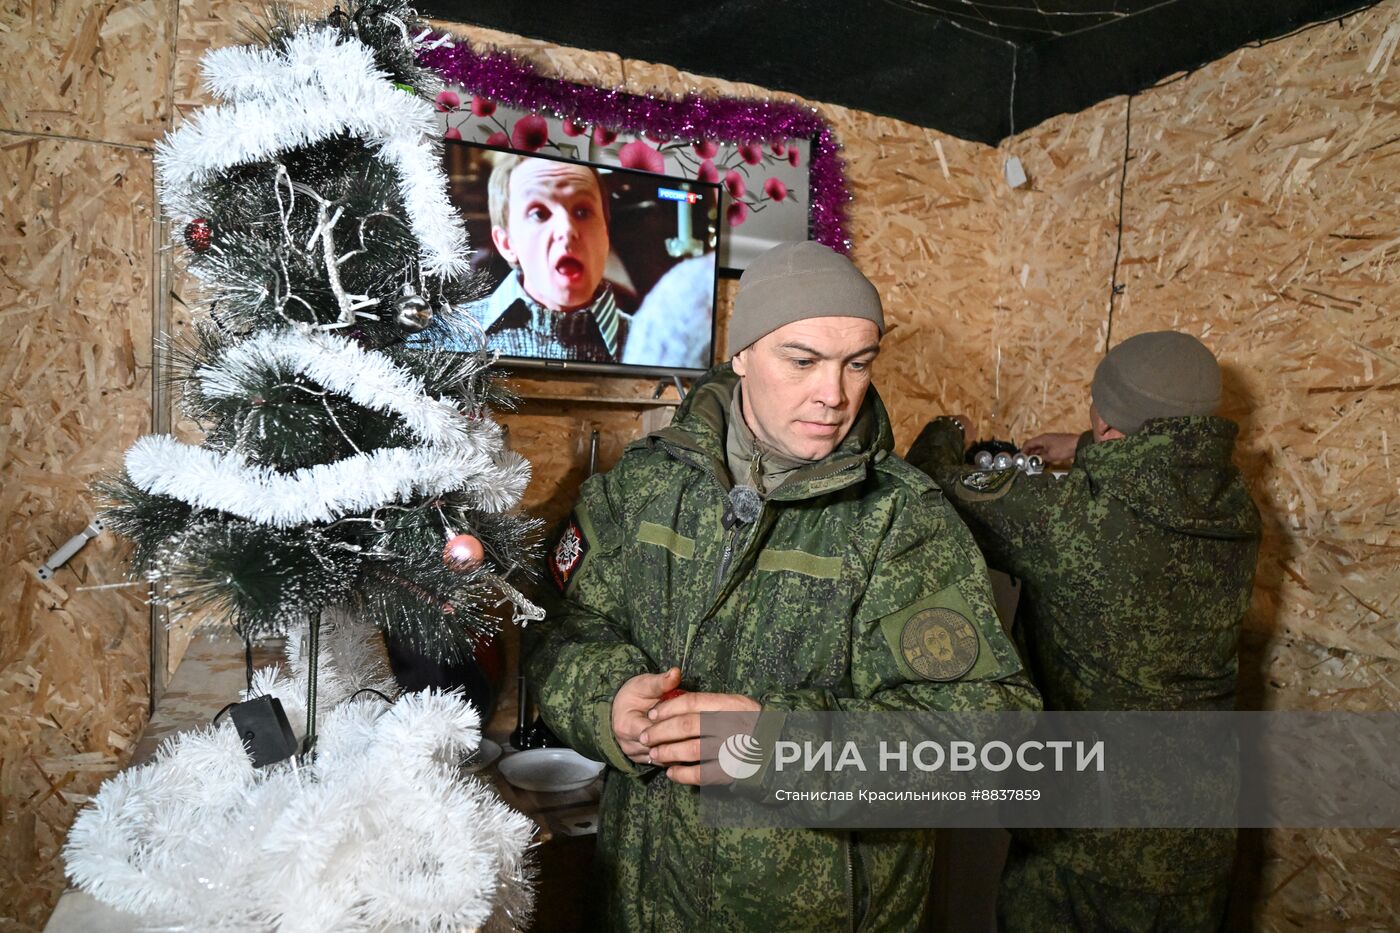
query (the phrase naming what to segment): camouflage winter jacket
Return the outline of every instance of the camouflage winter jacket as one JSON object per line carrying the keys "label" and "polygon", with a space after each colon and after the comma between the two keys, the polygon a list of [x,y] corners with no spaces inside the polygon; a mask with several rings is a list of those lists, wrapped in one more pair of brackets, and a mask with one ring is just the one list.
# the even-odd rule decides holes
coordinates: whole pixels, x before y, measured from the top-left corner
{"label": "camouflage winter jacket", "polygon": [[[1082,437],[1072,469],[1062,478],[963,467],[961,430],[944,418],[929,423],[911,448],[907,459],[938,481],[968,525],[990,565],[1021,579],[1023,588],[1015,635],[1048,710],[1232,710],[1236,686],[1238,638],[1251,595],[1260,531],[1259,515],[1231,458],[1237,427],[1215,416],[1156,419],[1126,438],[1097,443]],[[1120,885],[1168,892],[1203,887],[1228,870],[1233,846],[1232,832],[1036,833],[1021,836],[1074,869]]]}
{"label": "camouflage winter jacket", "polygon": [[[692,390],[672,426],[631,445],[615,468],[584,483],[578,504],[547,561],[561,593],[550,601],[547,620],[529,629],[527,670],[547,723],[578,752],[609,763],[597,851],[610,930],[897,930],[914,928],[921,915],[933,853],[930,831],[837,832],[783,829],[722,830],[699,825],[696,788],[672,783],[659,769],[637,766],[623,756],[609,725],[611,700],[632,675],[680,666],[686,690],[747,694],[771,710],[1038,709],[1038,700],[994,614],[986,570],[966,530],[931,481],[893,455],[888,418],[873,388],[850,434],[829,457],[792,475],[768,496],[754,524],[724,527],[729,481],[724,455],[728,406],[737,377],[723,365]],[[965,644],[947,680],[922,680],[898,648],[904,622],[931,606],[951,608],[969,621],[976,647]]]}

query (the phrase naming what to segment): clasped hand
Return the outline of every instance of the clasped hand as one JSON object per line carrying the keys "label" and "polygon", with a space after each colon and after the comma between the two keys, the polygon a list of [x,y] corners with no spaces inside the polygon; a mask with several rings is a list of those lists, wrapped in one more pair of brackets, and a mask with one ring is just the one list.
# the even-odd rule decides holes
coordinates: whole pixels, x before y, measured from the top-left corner
{"label": "clasped hand", "polygon": [[612,703],[611,726],[623,752],[633,762],[664,767],[669,779],[680,784],[727,783],[729,779],[717,767],[706,768],[702,781],[701,712],[760,712],[761,704],[751,698],[736,694],[688,692],[664,701],[661,697],[680,686],[681,671],[674,667],[661,674],[641,674],[628,679],[618,691]]}

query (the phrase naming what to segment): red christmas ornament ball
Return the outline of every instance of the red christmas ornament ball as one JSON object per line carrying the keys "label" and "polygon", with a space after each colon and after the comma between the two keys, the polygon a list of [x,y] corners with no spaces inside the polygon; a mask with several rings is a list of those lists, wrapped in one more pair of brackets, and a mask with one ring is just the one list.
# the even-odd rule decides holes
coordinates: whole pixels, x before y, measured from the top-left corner
{"label": "red christmas ornament ball", "polygon": [[197,253],[202,253],[210,247],[212,236],[212,229],[208,219],[200,217],[194,219],[187,224],[184,230],[184,239],[188,248]]}
{"label": "red christmas ornament ball", "polygon": [[458,534],[449,538],[444,548],[443,557],[444,563],[453,569],[462,570],[472,569],[484,559],[484,549],[479,539],[471,535],[465,534]]}

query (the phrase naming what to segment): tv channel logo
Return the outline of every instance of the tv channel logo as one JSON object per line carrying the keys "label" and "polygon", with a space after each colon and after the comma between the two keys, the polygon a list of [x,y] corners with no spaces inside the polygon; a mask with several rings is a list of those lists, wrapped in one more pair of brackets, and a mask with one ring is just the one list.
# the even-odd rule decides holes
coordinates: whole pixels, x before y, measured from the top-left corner
{"label": "tv channel logo", "polygon": [[700,194],[677,189],[665,188],[658,188],[658,197],[663,200],[678,201],[683,201],[690,204],[696,204],[700,199]]}

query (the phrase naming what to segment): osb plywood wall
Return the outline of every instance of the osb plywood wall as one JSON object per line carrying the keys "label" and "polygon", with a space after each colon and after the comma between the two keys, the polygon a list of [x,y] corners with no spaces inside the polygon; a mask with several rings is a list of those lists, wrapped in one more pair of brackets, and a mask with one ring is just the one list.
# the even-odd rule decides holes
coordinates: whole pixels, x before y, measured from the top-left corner
{"label": "osb plywood wall", "polygon": [[231,42],[236,19],[164,0],[44,1],[20,0],[0,8],[0,53],[6,62],[5,92],[0,95],[0,178],[4,178],[0,262],[0,604],[0,881],[0,929],[40,929],[63,884],[60,848],[77,808],[127,759],[145,722],[149,683],[149,615],[142,588],[94,588],[125,581],[125,548],[109,536],[98,537],[49,582],[37,581],[34,569],[93,516],[88,483],[118,464],[121,452],[152,426],[152,340],[158,256],[152,146],[169,128],[182,96],[172,94],[172,74],[185,75],[200,30],[194,21],[216,22],[214,44]]}
{"label": "osb plywood wall", "polygon": [[83,588],[122,581],[121,548],[108,535],[93,542],[49,583],[36,580],[35,568],[93,517],[85,486],[151,422],[151,328],[154,204],[149,146],[166,128],[170,108],[160,89],[171,62],[171,19],[162,3],[148,2],[10,3],[0,13],[0,50],[8,74],[0,101],[0,178],[4,178],[0,262],[0,598],[0,876],[0,927],[27,928],[42,923],[62,878],[57,854],[76,808],[130,752],[146,716],[149,618],[138,590]]}
{"label": "osb plywood wall", "polygon": [[[1126,137],[1124,228],[1112,340],[1157,327],[1185,327],[1205,337],[1227,361],[1227,412],[1243,422],[1241,461],[1270,521],[1244,672],[1254,703],[1280,707],[1376,709],[1395,705],[1400,652],[1395,625],[1395,484],[1386,429],[1397,420],[1397,196],[1400,0],[1389,0],[1367,14],[1230,57],[1134,100],[1130,135],[1124,98],[1044,124],[994,150],[851,109],[821,107],[846,147],[856,261],[884,294],[889,332],[877,374],[902,450],[930,415],[956,409],[973,415],[982,434],[1022,438],[1039,429],[1081,427],[1088,379],[1105,342]],[[0,628],[1,929],[39,926],[62,885],[57,849],[77,806],[122,760],[145,715],[146,612],[131,590],[79,590],[121,578],[121,548],[100,538],[49,585],[33,580],[32,568],[89,517],[84,485],[151,423],[150,328],[156,305],[151,145],[173,120],[207,102],[198,84],[198,56],[209,48],[241,41],[254,3],[24,0],[0,13],[0,44],[15,75],[0,101],[0,152],[6,180],[0,285],[3,483],[0,594],[8,611]],[[1393,922],[1399,857],[1394,834],[1338,831],[1253,836],[1265,869],[1253,884],[1262,929],[1380,929]],[[564,513],[586,470],[590,432],[600,431],[599,467],[670,410],[586,400],[621,395],[650,398],[649,382],[583,379],[567,383],[526,380],[521,410],[501,418],[536,471],[525,504],[551,521]],[[548,74],[636,90],[774,96],[765,90],[462,26],[454,32],[519,53]],[[1031,186],[1012,192],[1001,179],[1001,159],[1012,153],[1026,162]]]}
{"label": "osb plywood wall", "polygon": [[[1265,584],[1251,624],[1258,631],[1285,630],[1331,647],[1378,657],[1400,657],[1400,624],[1394,612],[1400,571],[1395,560],[1397,461],[1391,460],[1389,430],[1396,422],[1400,361],[1397,317],[1400,208],[1400,61],[1396,61],[1400,6],[1390,1],[1362,15],[1260,48],[1240,51],[1185,78],[1134,97],[1123,204],[1123,240],[1112,342],[1152,329],[1179,328],[1203,337],[1226,363],[1225,413],[1242,423],[1241,461],[1275,525],[1260,565]],[[1122,97],[1075,115],[1058,118],[1001,146],[1024,160],[1032,180],[1032,191],[1000,190],[997,353],[1002,383],[995,423],[1019,437],[1041,426],[1081,427],[1086,420],[1083,390],[1105,338],[1128,102]]]}

